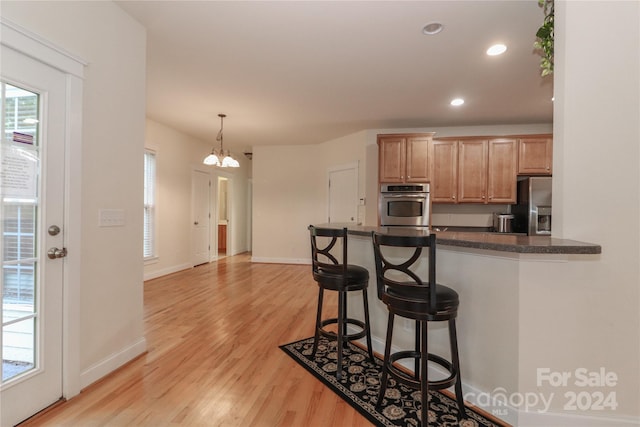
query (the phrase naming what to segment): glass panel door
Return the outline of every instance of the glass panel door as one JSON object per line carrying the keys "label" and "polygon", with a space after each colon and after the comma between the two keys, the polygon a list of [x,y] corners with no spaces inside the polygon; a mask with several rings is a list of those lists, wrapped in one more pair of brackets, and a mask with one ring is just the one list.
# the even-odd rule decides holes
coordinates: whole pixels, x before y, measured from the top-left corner
{"label": "glass panel door", "polygon": [[0,170],[2,183],[1,187],[2,261],[2,330],[1,334],[2,384],[9,382],[36,368],[37,354],[38,286],[37,219],[39,215],[38,195],[40,171],[39,135],[40,117],[40,96],[36,93],[2,82],[1,87],[2,111],[2,158]]}
{"label": "glass panel door", "polygon": [[64,222],[65,154],[66,129],[69,122],[67,103],[67,76],[59,70],[0,43],[1,68],[0,85],[0,251],[2,258],[2,270],[0,277],[2,294],[0,339],[3,368],[0,383],[0,425],[15,425],[60,399],[62,395],[63,339],[63,290],[66,254]]}

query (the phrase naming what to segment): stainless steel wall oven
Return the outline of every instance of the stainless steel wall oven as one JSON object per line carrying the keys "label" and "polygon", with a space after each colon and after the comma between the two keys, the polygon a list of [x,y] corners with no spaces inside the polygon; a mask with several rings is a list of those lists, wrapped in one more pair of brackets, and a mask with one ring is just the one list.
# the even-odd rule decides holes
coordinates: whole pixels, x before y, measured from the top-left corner
{"label": "stainless steel wall oven", "polygon": [[430,206],[429,183],[418,183],[416,184],[381,184],[381,190],[379,200],[379,214],[381,226],[399,226],[428,227],[430,219]]}

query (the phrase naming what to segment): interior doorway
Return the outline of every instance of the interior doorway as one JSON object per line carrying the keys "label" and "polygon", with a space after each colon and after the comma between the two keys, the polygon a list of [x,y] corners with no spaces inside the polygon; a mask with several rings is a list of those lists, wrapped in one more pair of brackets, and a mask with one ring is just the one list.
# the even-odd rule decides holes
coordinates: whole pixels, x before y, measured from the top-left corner
{"label": "interior doorway", "polygon": [[230,222],[230,208],[229,204],[230,196],[230,180],[225,177],[218,177],[217,188],[217,257],[221,258],[226,256],[230,253],[229,248]]}

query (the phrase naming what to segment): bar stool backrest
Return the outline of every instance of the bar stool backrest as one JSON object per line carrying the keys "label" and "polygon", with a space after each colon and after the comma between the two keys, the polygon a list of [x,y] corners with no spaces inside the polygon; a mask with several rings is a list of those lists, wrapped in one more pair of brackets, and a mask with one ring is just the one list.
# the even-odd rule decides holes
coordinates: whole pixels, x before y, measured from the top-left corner
{"label": "bar stool backrest", "polygon": [[[424,291],[425,287],[429,288],[428,298],[430,312],[436,312],[437,301],[436,282],[436,235],[407,236],[383,234],[372,232],[372,237],[374,252],[378,298],[381,299],[386,292],[404,296],[408,301],[414,299],[424,301],[426,295]],[[392,261],[390,255],[386,256],[382,248],[386,246],[401,248],[415,248],[411,256],[405,256],[403,261],[395,261],[396,253]],[[415,271],[416,266],[422,255],[424,247],[427,251],[428,271],[428,281],[423,281]]]}
{"label": "bar stool backrest", "polygon": [[[312,270],[314,279],[325,278],[328,276],[335,280],[340,275],[346,284],[348,263],[347,256],[347,228],[322,228],[311,225],[308,228],[310,232],[312,259]],[[342,242],[342,252],[339,248],[334,248],[338,242]],[[317,239],[324,237],[328,239]]]}

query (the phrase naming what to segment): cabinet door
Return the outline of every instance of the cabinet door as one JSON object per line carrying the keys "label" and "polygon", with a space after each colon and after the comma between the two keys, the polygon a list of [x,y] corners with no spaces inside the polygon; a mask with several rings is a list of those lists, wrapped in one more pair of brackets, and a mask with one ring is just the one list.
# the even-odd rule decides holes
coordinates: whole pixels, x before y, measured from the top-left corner
{"label": "cabinet door", "polygon": [[519,140],[518,155],[518,174],[527,175],[552,175],[552,138],[547,136],[541,137],[523,138]]}
{"label": "cabinet door", "polygon": [[222,224],[218,224],[218,251],[226,251],[227,233],[227,225]]}
{"label": "cabinet door", "polygon": [[458,142],[458,198],[458,202],[486,203],[487,185],[487,158],[488,140],[463,140]]}
{"label": "cabinet door", "polygon": [[433,140],[431,144],[431,180],[430,193],[432,202],[437,203],[457,203],[457,190],[458,162],[457,141],[453,140]]}
{"label": "cabinet door", "polygon": [[405,168],[405,137],[385,137],[378,139],[379,153],[379,181],[382,183],[389,183],[404,182]]}
{"label": "cabinet door", "polygon": [[429,166],[430,162],[429,155],[429,143],[431,139],[430,137],[408,137],[406,140],[406,182],[424,182],[429,181]]}
{"label": "cabinet door", "polygon": [[489,203],[498,203],[507,204],[516,203],[517,163],[517,141],[514,139],[497,139],[489,141],[488,156],[488,176],[487,183],[488,187]]}

